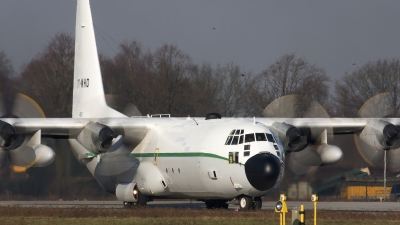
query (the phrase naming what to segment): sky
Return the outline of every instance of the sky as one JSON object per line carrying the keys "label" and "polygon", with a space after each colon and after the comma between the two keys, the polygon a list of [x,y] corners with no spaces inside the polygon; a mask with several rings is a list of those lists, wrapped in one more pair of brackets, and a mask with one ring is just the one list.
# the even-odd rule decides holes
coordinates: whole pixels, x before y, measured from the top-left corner
{"label": "sky", "polygon": [[[238,64],[245,72],[260,73],[284,54],[293,53],[309,62],[325,69],[331,80],[340,79],[346,71],[350,72],[370,61],[385,59],[400,58],[400,1],[374,1],[370,0],[358,1],[347,0],[331,1],[310,0],[294,1],[280,1],[196,0],[92,0],[91,5],[99,52],[112,58],[118,50],[118,44],[127,41],[136,41],[142,44],[143,49],[152,51],[164,44],[173,44],[192,58],[194,63],[210,62],[214,66],[231,62]],[[39,54],[54,35],[59,32],[65,32],[74,35],[76,6],[76,0],[0,0],[0,50],[5,52],[17,73],[34,57]]]}

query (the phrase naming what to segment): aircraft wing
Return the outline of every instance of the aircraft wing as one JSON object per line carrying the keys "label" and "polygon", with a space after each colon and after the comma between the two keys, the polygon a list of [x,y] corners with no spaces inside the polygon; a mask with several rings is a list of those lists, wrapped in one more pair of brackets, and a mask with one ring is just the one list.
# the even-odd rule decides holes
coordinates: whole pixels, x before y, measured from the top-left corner
{"label": "aircraft wing", "polygon": [[268,126],[272,126],[275,122],[283,122],[294,126],[299,128],[332,129],[334,134],[352,134],[358,131],[362,130],[369,124],[373,122],[385,121],[394,125],[397,127],[400,127],[400,118],[256,118],[255,120],[264,124]]}
{"label": "aircraft wing", "polygon": [[46,137],[61,138],[67,136],[73,138],[77,136],[85,127],[89,123],[99,123],[109,127],[112,129],[123,129],[127,133],[143,132],[146,128],[146,124],[139,118],[131,119],[133,118],[104,118],[100,119],[80,118],[8,118],[6,119],[2,119],[0,120],[9,124],[14,127],[17,133],[28,133],[35,132],[41,129],[41,135]]}

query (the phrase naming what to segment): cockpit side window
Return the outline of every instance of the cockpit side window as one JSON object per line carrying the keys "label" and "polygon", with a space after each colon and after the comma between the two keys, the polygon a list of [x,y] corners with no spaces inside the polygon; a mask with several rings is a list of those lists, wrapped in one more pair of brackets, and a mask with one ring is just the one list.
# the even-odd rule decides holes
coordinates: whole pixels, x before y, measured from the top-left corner
{"label": "cockpit side window", "polygon": [[266,133],[266,136],[269,142],[273,142],[274,144],[275,140],[273,138],[272,134]]}
{"label": "cockpit side window", "polygon": [[239,144],[242,144],[243,142],[244,135],[241,135],[239,139]]}
{"label": "cockpit side window", "polygon": [[255,140],[254,135],[254,133],[250,134],[246,134],[245,137],[245,143],[252,142],[256,141]]}
{"label": "cockpit side window", "polygon": [[266,137],[264,133],[257,133],[255,134],[256,138],[256,141],[267,141]]}
{"label": "cockpit side window", "polygon": [[229,145],[230,144],[233,137],[234,136],[228,136],[228,137],[226,141],[225,145]]}

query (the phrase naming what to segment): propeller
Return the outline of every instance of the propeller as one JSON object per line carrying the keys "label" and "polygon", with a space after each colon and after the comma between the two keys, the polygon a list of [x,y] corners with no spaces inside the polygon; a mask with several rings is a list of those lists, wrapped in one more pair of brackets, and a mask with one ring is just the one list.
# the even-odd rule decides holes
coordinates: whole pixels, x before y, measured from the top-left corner
{"label": "propeller", "polygon": [[[31,98],[21,93],[17,93],[14,89],[9,87],[2,95],[0,92],[0,118],[45,118],[45,114],[38,104]],[[2,168],[6,165],[8,153],[7,147],[11,145],[16,136],[16,131],[14,127],[8,124],[0,124],[0,135],[4,143],[0,143],[1,146],[5,146],[7,148],[0,148],[0,168]],[[13,166],[12,169],[17,172],[21,172],[25,170],[30,167],[28,163],[28,167],[23,167]]]}
{"label": "propeller", "polygon": [[[139,116],[143,116],[142,115],[138,108],[133,104],[129,102],[127,104],[125,103],[127,102],[121,103],[121,100],[116,95],[106,94],[105,97],[107,105],[112,108],[118,111],[119,111],[120,108],[122,109],[120,112],[129,117]],[[124,105],[122,104],[126,104],[127,105],[124,107],[117,107],[120,105]]]}
{"label": "propeller", "polygon": [[[315,101],[305,103],[299,96],[294,94],[280,97],[269,104],[262,113],[263,117],[297,118],[329,118],[329,115],[322,105]],[[298,175],[302,175],[316,170],[322,163],[320,155],[312,148],[306,147],[305,149],[297,152],[292,152],[287,155],[287,165],[291,171]],[[307,134],[311,140],[316,141],[323,131],[322,129],[314,129],[302,130],[302,132]],[[331,128],[327,130],[328,138],[332,139],[333,130]]]}
{"label": "propeller", "polygon": [[[385,92],[374,96],[364,103],[360,109],[358,113],[358,117],[365,118],[378,118],[393,117],[394,111],[393,107],[391,107],[391,97],[389,92]],[[360,138],[360,132],[354,134],[354,140],[358,151],[362,157],[370,166],[377,167],[382,166],[384,161],[384,149],[380,149],[367,144],[367,143]],[[396,144],[389,150],[387,150],[387,168],[392,171],[400,171],[400,145],[393,142],[389,142],[388,144]],[[395,140],[397,137],[399,132],[398,128],[391,124],[390,124],[383,129],[383,134],[391,140]]]}

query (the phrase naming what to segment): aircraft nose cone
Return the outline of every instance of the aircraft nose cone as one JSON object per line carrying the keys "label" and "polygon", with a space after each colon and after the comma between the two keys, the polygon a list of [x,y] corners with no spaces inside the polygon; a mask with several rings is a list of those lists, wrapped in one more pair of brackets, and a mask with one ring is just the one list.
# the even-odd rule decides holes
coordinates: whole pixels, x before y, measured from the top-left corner
{"label": "aircraft nose cone", "polygon": [[280,173],[280,163],[279,159],[275,156],[271,154],[259,154],[254,156],[247,160],[245,164],[245,172],[248,180],[251,185],[255,188],[261,191],[266,191],[273,187],[277,181]]}

